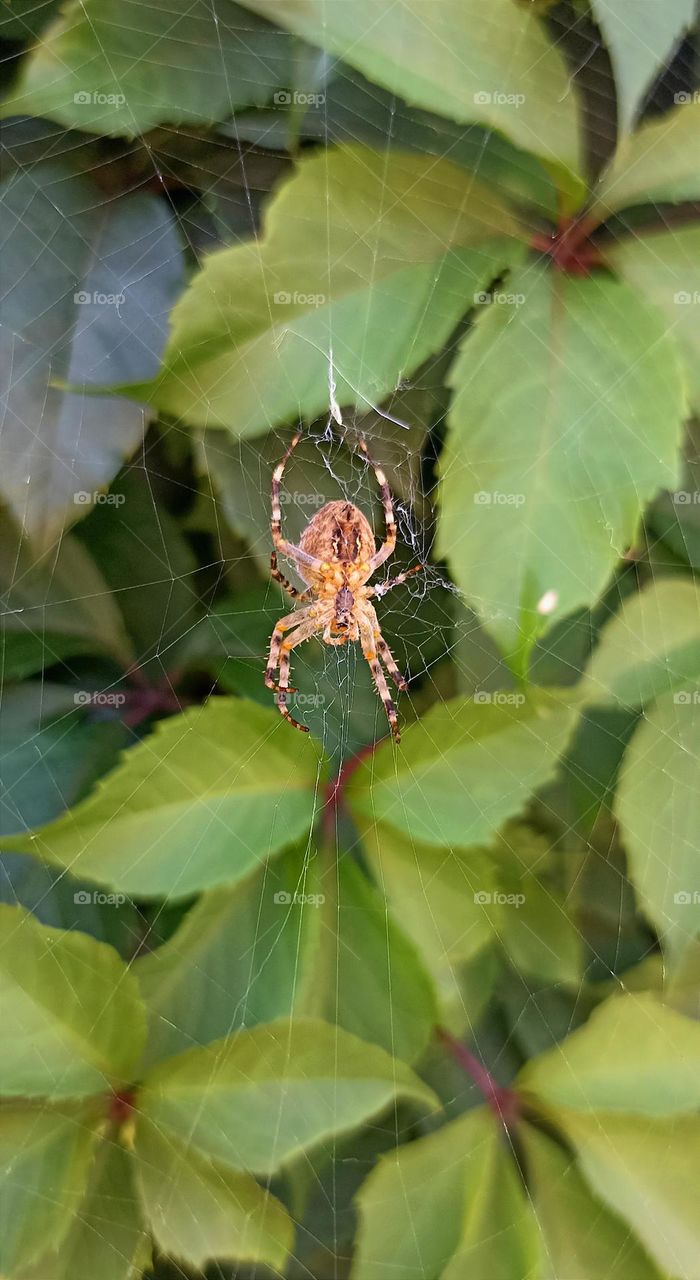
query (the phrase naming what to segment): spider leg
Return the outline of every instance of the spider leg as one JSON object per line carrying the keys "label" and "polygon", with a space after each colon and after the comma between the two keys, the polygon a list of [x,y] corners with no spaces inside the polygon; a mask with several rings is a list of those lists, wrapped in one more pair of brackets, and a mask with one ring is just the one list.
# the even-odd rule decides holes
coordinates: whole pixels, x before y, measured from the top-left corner
{"label": "spider leg", "polygon": [[379,583],[368,592],[368,597],[375,596],[379,598],[383,597],[388,591],[401,584],[408,578],[414,574],[424,570],[428,567],[424,563],[419,563],[408,570],[401,573],[394,578],[383,583]]}
{"label": "spider leg", "polygon": [[273,473],[271,502],[272,508],[271,531],[275,550],[306,569],[318,572],[322,563],[321,560],[306,553],[299,547],[283,538],[281,532],[281,507],[280,502],[281,480],[288,460],[301,438],[301,432],[297,432],[293,438],[282,459],[275,468]]}
{"label": "spider leg", "polygon": [[373,638],[377,650],[382,660],[398,689],[402,691],[408,690],[408,682],[399,669],[390,649],[381,632],[379,621],[375,609],[368,603],[365,608],[372,625]]}
{"label": "spider leg", "polygon": [[370,667],[375,686],[384,706],[392,734],[396,743],[400,743],[400,735],[397,715],[384,674],[379,663],[374,645],[372,633],[369,625],[361,626],[361,643],[363,655]]}
{"label": "spider leg", "polygon": [[279,657],[279,683],[275,689],[275,703],[281,715],[286,719],[298,730],[302,732],[309,732],[308,727],[294,719],[291,715],[286,704],[287,694],[292,691],[289,687],[290,655],[292,649],[303,642],[320,629],[316,618],[307,618],[290,638],[281,643]]}
{"label": "spider leg", "polygon": [[280,571],[277,564],[277,555],[276,551],[272,551],[271,556],[271,577],[281,585],[293,599],[301,601],[309,601],[312,597],[311,591],[300,591],[289,582],[288,580]]}
{"label": "spider leg", "polygon": [[271,689],[275,689],[274,674],[279,664],[280,653],[283,643],[284,634],[301,624],[303,626],[310,622],[309,613],[312,606],[307,606],[302,609],[284,616],[276,623],[272,634],[267,665],[264,678],[266,686]]}
{"label": "spider leg", "polygon": [[395,549],[397,532],[390,489],[384,472],[381,467],[372,460],[365,441],[361,439],[358,444],[373,469],[380,489],[385,518],[386,530],[386,537],[379,550],[374,554],[369,563],[370,572],[374,572],[377,568],[389,558]]}

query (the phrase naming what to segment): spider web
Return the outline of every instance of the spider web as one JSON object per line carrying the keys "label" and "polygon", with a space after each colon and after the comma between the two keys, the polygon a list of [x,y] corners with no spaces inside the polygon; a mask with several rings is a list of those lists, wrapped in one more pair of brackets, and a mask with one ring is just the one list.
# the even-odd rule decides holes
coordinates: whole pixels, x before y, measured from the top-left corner
{"label": "spider web", "polygon": [[[232,692],[272,704],[262,682],[268,634],[286,605],[265,572],[270,563],[269,494],[272,468],[289,443],[289,429],[271,422],[268,436],[238,443],[215,431],[202,439],[168,421],[149,429],[143,448],[129,459],[110,492],[126,494],[122,507],[104,505],[70,536],[92,551],[108,585],[102,588],[65,575],[58,543],[35,570],[28,565],[19,546],[10,565],[10,609],[34,635],[51,635],[57,610],[114,599],[135,636],[141,611],[160,612],[161,630],[144,626],[135,664],[172,699],[172,712],[217,692]],[[436,462],[445,428],[444,373],[460,335],[379,403],[354,412],[336,403],[336,355],[329,348],[329,413],[305,427],[304,444],[284,476],[283,532],[293,540],[323,502],[344,496],[368,514],[378,534],[383,524],[374,478],[354,447],[359,432],[389,476],[398,522],[397,555],[384,567],[387,578],[419,561],[427,569],[376,602],[385,635],[411,687],[397,702],[402,726],[448,697],[514,689],[512,678],[479,618],[481,600],[463,597],[431,555],[435,532]],[[118,708],[90,711],[77,770],[63,755],[77,733],[72,697],[86,685],[108,696],[124,689],[123,674],[69,655],[61,677],[35,679],[22,709],[17,687],[5,692],[5,713],[14,735],[5,761],[7,830],[28,811],[33,790],[42,793],[36,824],[70,804],[115,762],[117,751],[142,739],[145,724],[124,724]],[[322,145],[350,139],[375,146],[385,154],[408,138],[433,155],[454,158],[468,144],[471,171],[482,176],[472,130],[448,123],[438,132],[426,118],[326,57],[315,67],[313,85],[324,101],[307,115],[303,136]],[[300,689],[291,705],[337,764],[386,735],[386,720],[357,646],[330,649],[314,638],[293,652],[292,683]],[[277,113],[234,113],[235,89],[230,85],[231,120],[219,133],[240,143],[243,154],[235,184],[214,178],[210,205],[174,197],[168,185],[176,160],[151,149],[153,171],[193,258],[209,248],[259,234],[260,172],[284,128]],[[308,1184],[316,1205],[317,1238],[303,1227],[289,1276],[341,1280],[348,1240],[349,1196],[372,1166],[376,1152],[407,1136],[401,1113],[354,1142],[339,1142],[331,1173],[307,1161]],[[536,1052],[553,1032],[560,1038],[585,1014],[585,990],[572,1002],[556,984],[545,994],[520,973],[501,1021],[472,1024],[466,997],[464,1011],[475,1052],[498,1078],[509,1079],[520,1057]],[[595,871],[617,923],[616,946],[586,944],[592,973],[624,987],[625,947],[641,962],[646,954],[630,922],[629,885],[606,844],[613,835],[604,826],[590,834]],[[152,910],[130,907],[126,925],[111,920],[109,910],[75,910],[70,926],[114,940],[124,955],[174,935],[168,900]],[[40,918],[65,925],[66,905],[78,890],[71,879],[57,909],[65,878],[4,854],[4,900],[28,903]],[[573,681],[590,648],[594,622],[587,610],[561,623],[538,648],[534,670],[540,683]],[[588,77],[589,149],[602,160],[611,139],[611,100],[599,53],[582,23],[569,56],[578,75]],[[578,829],[582,815],[562,813],[554,784],[534,816],[562,847]],[[448,1113],[457,1114],[480,1099],[459,1072],[429,1062],[428,1075],[440,1079]],[[581,790],[584,815],[605,791],[585,752],[575,750],[570,768]],[[607,716],[594,727],[619,755],[631,731],[626,717]],[[692,85],[688,48],[670,66],[659,95]],[[283,924],[277,930],[249,940],[261,970],[273,963]],[[141,555],[148,568],[124,583],[108,571],[117,547],[128,552],[131,571]],[[310,831],[298,881],[299,894],[310,888],[317,850]],[[651,576],[674,560],[665,543],[653,539],[649,541]],[[210,1277],[264,1277],[264,1268],[211,1267]],[[55,156],[75,142],[46,124]],[[191,1274],[173,1262],[158,1264],[157,1279]],[[327,1271],[310,1270],[308,1257],[323,1246]],[[338,835],[342,858],[359,852],[344,831]],[[678,525],[684,552],[692,564],[695,546]],[[172,154],[190,131],[171,129]],[[246,990],[231,1025],[246,1021]],[[334,97],[336,78],[357,89]],[[29,604],[16,603],[36,580],[41,589],[28,592]],[[647,955],[657,950],[649,935]],[[465,509],[465,536],[472,514]],[[212,654],[220,659],[213,677]]]}

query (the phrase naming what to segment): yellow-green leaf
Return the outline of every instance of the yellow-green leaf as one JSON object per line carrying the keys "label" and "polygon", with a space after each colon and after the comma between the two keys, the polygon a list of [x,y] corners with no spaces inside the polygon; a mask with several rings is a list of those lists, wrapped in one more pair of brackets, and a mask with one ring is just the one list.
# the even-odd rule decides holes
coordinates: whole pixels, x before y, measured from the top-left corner
{"label": "yellow-green leaf", "polygon": [[237,436],[259,435],[277,423],[327,412],[331,381],[338,404],[371,407],[444,343],[460,316],[473,305],[475,295],[521,250],[516,222],[495,195],[450,161],[396,152],[386,155],[356,145],[315,152],[300,161],[294,175],[268,204],[263,237],[210,255],[173,312],[171,333],[161,373],[150,387],[137,389],[167,411],[197,425],[225,427]]}
{"label": "yellow-green leaf", "polygon": [[613,703],[639,708],[659,695],[676,690],[684,704],[684,693],[691,701],[694,689],[700,682],[700,590],[693,582],[675,577],[650,583],[641,591],[627,598],[619,612],[603,629],[580,691],[587,702],[595,703]]}
{"label": "yellow-green leaf", "polygon": [[337,1027],[308,1017],[266,1023],[160,1063],[147,1075],[139,1100],[140,1111],[157,1127],[188,1143],[199,1153],[234,1168],[262,1174],[273,1172],[301,1153],[351,1129],[374,1116],[400,1096],[430,1109],[435,1103],[434,1095],[405,1064]]}
{"label": "yellow-green leaf", "polygon": [[69,1230],[83,1199],[95,1147],[97,1118],[95,1112],[77,1108],[19,1105],[0,1107],[0,1274],[14,1277],[21,1268],[33,1262],[44,1250],[57,1249]]}
{"label": "yellow-green leaf", "polygon": [[258,1263],[283,1271],[293,1241],[294,1231],[292,1221],[279,1201],[260,1187],[250,1175],[236,1172],[211,1162],[171,1137],[161,1134],[154,1125],[140,1120],[137,1126],[135,1140],[135,1176],[143,1212],[160,1250],[169,1256],[200,1269],[211,1259]]}
{"label": "yellow-green leaf", "polygon": [[205,705],[159,723],[154,733],[125,754],[117,768],[103,778],[91,795],[69,812],[32,835],[6,841],[11,847],[29,851],[71,870],[73,874],[102,883],[129,895],[182,897],[202,889],[239,880],[308,830],[313,819],[320,760],[312,742],[301,743],[275,711],[233,698],[213,698]]}
{"label": "yellow-green leaf", "polygon": [[579,127],[576,98],[564,60],[528,5],[518,5],[509,0],[490,0],[487,10],[479,0],[407,0],[341,0],[328,6],[321,0],[243,0],[248,7],[345,60],[373,80],[416,105],[463,122],[478,121],[498,129],[524,149],[534,151],[547,162],[575,169],[579,162]]}
{"label": "yellow-green leaf", "polygon": [[453,578],[503,647],[512,651],[556,618],[595,600],[633,539],[644,503],[662,488],[674,486],[686,402],[680,357],[662,317],[628,286],[602,274],[576,280],[535,264],[512,273],[503,289],[504,301],[490,305],[466,339],[449,377],[455,392],[449,416],[450,430],[441,461],[439,552],[449,560]]}
{"label": "yellow-green leaf", "polygon": [[114,949],[84,934],[45,927],[21,907],[0,905],[0,1022],[4,1045],[0,1058],[0,1094],[18,1096],[79,1097],[108,1091],[112,1085],[129,1081],[138,1064],[145,1036],[145,1013],[135,981]]}
{"label": "yellow-green leaf", "polygon": [[519,1088],[552,1108],[574,1110],[588,1113],[605,1111],[667,1116],[691,1112],[700,1107],[700,1025],[660,1002],[654,994],[614,995],[595,1010],[588,1022],[552,1048],[525,1065],[518,1079]]}
{"label": "yellow-green leaf", "polygon": [[385,823],[431,845],[465,847],[487,841],[504,821],[519,811],[532,791],[551,777],[571,731],[573,715],[564,705],[542,693],[529,701],[517,694],[512,701],[484,703],[461,697],[433,707],[420,721],[406,730],[398,753],[390,742],[382,745],[354,774],[347,793],[357,819],[364,827],[368,819]]}
{"label": "yellow-green leaf", "polygon": [[687,682],[684,689],[662,695],[641,720],[624,755],[615,807],[628,860],[629,874],[644,910],[664,940],[675,953],[700,930],[700,792],[698,788],[698,759],[700,755],[700,684]]}

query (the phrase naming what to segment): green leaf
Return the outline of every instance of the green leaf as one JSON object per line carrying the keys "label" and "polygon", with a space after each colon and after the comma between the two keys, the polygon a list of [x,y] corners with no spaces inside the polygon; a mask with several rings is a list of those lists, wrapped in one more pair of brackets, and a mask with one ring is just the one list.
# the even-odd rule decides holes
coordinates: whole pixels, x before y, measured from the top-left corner
{"label": "green leaf", "polygon": [[58,390],[57,382],[99,384],[108,381],[136,381],[154,375],[164,339],[164,320],[181,283],[182,257],[173,219],[164,201],[146,193],[109,199],[87,176],[75,174],[68,165],[53,161],[13,174],[0,190],[0,201],[5,214],[3,323],[0,332],[0,357],[11,373],[4,427],[5,460],[0,477],[1,492],[12,513],[40,550],[48,548],[65,525],[86,514],[101,488],[110,482],[124,459],[140,441],[144,430],[144,409],[121,398],[97,398]]}
{"label": "green leaf", "polygon": [[546,983],[566,983],[580,985],[582,977],[582,940],[564,899],[557,891],[545,885],[534,876],[527,875],[521,878],[514,876],[501,877],[501,887],[492,917],[494,926],[511,963],[523,973]]}
{"label": "green leaf", "polygon": [[553,1108],[565,1108],[582,1112],[632,1112],[650,1116],[669,1116],[695,1110],[700,1104],[700,1024],[663,1005],[655,995],[642,993],[611,997],[595,1010],[585,1025],[539,1057],[528,1062],[519,1075],[518,1089]]}
{"label": "green leaf", "polygon": [[198,562],[182,531],[168,509],[155,497],[162,482],[157,467],[141,464],[130,468],[116,479],[109,492],[114,502],[101,504],[95,509],[89,524],[78,529],[78,537],[84,539],[120,607],[125,622],[138,654],[138,664],[144,680],[163,681],[164,661],[171,664],[173,643],[189,633],[202,613],[196,574]]}
{"label": "green leaf", "polygon": [[136,897],[168,895],[170,899],[238,880],[306,832],[313,820],[319,758],[311,743],[302,745],[276,713],[233,698],[213,698],[204,706],[160,722],[152,735],[125,754],[121,762],[80,805],[33,835],[6,841],[8,847],[32,852],[69,869],[72,873]]}
{"label": "green leaf", "polygon": [[212,1259],[263,1263],[282,1272],[293,1242],[295,1228],[284,1208],[276,1198],[262,1190],[250,1175],[238,1173],[212,1163],[162,1134],[149,1122],[138,1122],[135,1139],[136,1179],[143,1211],[160,1250],[170,1256],[201,1269]]}
{"label": "green leaf", "polygon": [[94,646],[86,639],[58,633],[40,634],[25,630],[19,631],[7,631],[3,629],[0,639],[0,673],[3,684],[13,680],[22,680],[66,659],[91,652]]}
{"label": "green leaf", "polygon": [[617,703],[627,707],[640,707],[659,695],[670,691],[686,689],[700,680],[700,590],[690,581],[674,577],[649,584],[624,602],[620,611],[604,628],[581,687],[582,696],[590,703]]}
{"label": "green leaf", "polygon": [[552,620],[598,598],[616,562],[631,544],[644,503],[662,487],[674,487],[685,405],[679,355],[661,318],[632,289],[602,274],[579,280],[533,265],[511,274],[502,297],[521,300],[518,305],[492,304],[465,340],[450,377],[454,392],[448,440],[442,458],[438,552],[448,558],[454,578],[506,651],[515,649]]}
{"label": "green leaf", "polygon": [[697,762],[700,751],[700,689],[687,687],[681,692],[662,696],[639,725],[626,752],[620,776],[616,808],[629,865],[629,874],[644,910],[671,949],[677,950],[700,929],[700,796],[697,783]]}
{"label": "green leaf", "polygon": [[35,38],[46,24],[57,4],[57,0],[3,0],[0,4],[0,36],[5,40],[27,41]]}
{"label": "green leaf", "polygon": [[625,236],[605,247],[605,260],[616,273],[656,307],[665,318],[685,360],[686,380],[693,408],[700,413],[700,227],[692,225],[675,227],[669,231],[660,228],[650,233]]}
{"label": "green leaf", "polygon": [[407,728],[398,753],[388,741],[356,770],[346,792],[356,818],[364,828],[367,819],[379,821],[429,844],[464,848],[487,841],[504,821],[519,811],[532,791],[551,777],[571,731],[573,714],[546,694],[528,700],[514,694],[511,701],[483,703],[460,697],[432,707],[420,722]]}
{"label": "green leaf", "polygon": [[[333,64],[333,75],[326,81],[324,102],[306,112],[303,122],[303,136],[325,141],[330,135],[336,142],[361,142],[378,150],[387,148],[418,152],[450,159],[472,173],[503,197],[507,203],[534,208],[546,216],[556,216],[557,192],[547,170],[534,155],[513,146],[504,135],[485,126],[474,124],[467,128],[445,116],[408,106],[400,96],[369,82],[345,63]],[[262,121],[268,137],[269,123]]]}
{"label": "green leaf", "polygon": [[[105,1141],[98,1151],[84,1199],[77,1204],[74,1218],[66,1220],[67,1230],[58,1252],[45,1254],[26,1271],[22,1270],[16,1280],[138,1280],[150,1262],[151,1250],[143,1225],[132,1181],[132,1158],[117,1141]],[[49,1242],[44,1238],[40,1243],[42,1247]]]}
{"label": "green leaf", "polygon": [[671,63],[673,53],[695,18],[695,0],[665,0],[661,6],[650,5],[647,0],[592,0],[593,14],[604,35],[615,73],[619,127],[622,134],[630,130],[646,93],[662,70]]}
{"label": "green leaf", "polygon": [[543,1133],[525,1122],[518,1131],[526,1156],[528,1185],[539,1227],[544,1237],[542,1280],[635,1280],[661,1280],[659,1273],[623,1222],[607,1210],[602,1202],[590,1192],[570,1155]]}
{"label": "green leaf", "polygon": [[359,147],[342,147],[313,154],[299,161],[295,175],[280,190],[268,207],[263,238],[212,254],[174,311],[172,331],[161,374],[151,387],[131,389],[146,394],[161,408],[197,425],[223,426],[240,437],[261,434],[276,423],[327,412],[329,401],[329,352],[338,404],[372,406],[443,344],[462,314],[473,304],[474,296],[522,247],[513,240],[518,226],[496,197],[451,163],[420,156],[378,153]]}
{"label": "green leaf", "polygon": [[[83,1198],[96,1139],[96,1117],[84,1110],[22,1106],[3,1106],[0,1110],[0,1269],[3,1275],[15,1275],[18,1269],[32,1263],[44,1249],[56,1249],[66,1234]],[[12,1033],[3,1020],[3,1034],[9,1039]]]}
{"label": "green leaf", "polygon": [[422,964],[409,930],[400,927],[388,912],[382,897],[350,858],[346,857],[320,882],[326,900],[321,907],[323,934],[319,981],[323,991],[323,1012],[328,1018],[363,1039],[380,1045],[400,1059],[412,1061],[427,1047],[437,1020],[433,986]]}
{"label": "green leaf", "polygon": [[461,1225],[466,1204],[476,1193],[487,1161],[498,1141],[498,1132],[492,1116],[485,1107],[468,1113],[429,1136],[403,1145],[383,1156],[364,1183],[357,1197],[360,1222],[351,1280],[384,1280],[393,1271],[397,1277],[440,1277],[459,1243]]}
{"label": "green leaf", "polygon": [[124,742],[124,730],[117,721],[93,722],[83,719],[82,710],[75,705],[75,694],[69,686],[38,680],[4,689],[0,711],[0,771],[2,775],[2,795],[0,799],[0,833],[14,832],[50,821],[68,805],[78,800],[102,772],[113,765]]}
{"label": "green leaf", "polygon": [[537,1231],[507,1145],[501,1144],[499,1128],[486,1108],[478,1108],[429,1136],[382,1157],[357,1196],[361,1222],[351,1280],[383,1280],[392,1272],[402,1277],[460,1280],[467,1275],[492,1280],[535,1280],[537,1256]]}
{"label": "green leaf", "polygon": [[221,1037],[238,1028],[272,1020],[304,1007],[313,978],[313,965],[320,926],[318,903],[317,860],[309,858],[305,845],[282,855],[231,890],[214,891],[202,897],[167,943],[136,962],[135,970],[149,1014],[150,1027],[146,1061],[153,1061]]}
{"label": "green leaf", "polygon": [[[610,1114],[589,1116],[572,1114],[565,1117],[565,1133],[576,1148],[583,1173],[596,1194],[632,1227],[642,1244],[664,1273],[678,1280],[700,1280],[700,1221],[697,1210],[697,1189],[700,1178],[700,1116],[686,1116],[670,1120],[655,1120]],[[642,1273],[635,1273],[631,1280],[642,1280]]]}
{"label": "green leaf", "polygon": [[102,1093],[118,1082],[128,1082],[138,1065],[145,1035],[145,1014],[134,979],[114,949],[83,934],[44,927],[20,907],[0,906],[0,1025],[3,1029],[4,1045],[0,1065],[0,1094],[27,1096],[45,1095],[60,1099]]}
{"label": "green leaf", "polygon": [[595,203],[590,217],[604,219],[612,213],[630,206],[664,202],[676,203],[700,198],[700,99],[687,94],[684,102],[659,119],[653,119],[624,139],[602,175],[594,192]]}
{"label": "green leaf", "polygon": [[103,134],[137,135],[159,124],[206,123],[229,117],[236,108],[268,102],[276,85],[288,83],[290,71],[289,39],[231,3],[215,13],[205,0],[127,0],[117,23],[107,0],[89,0],[68,5],[27,59],[7,109],[14,114],[32,114],[58,120],[65,126]]}
{"label": "green leaf", "polygon": [[[125,631],[120,610],[90,555],[73,535],[64,535],[59,545],[37,560],[19,529],[0,513],[0,584],[5,612],[2,621],[4,636],[28,636],[32,642],[58,632],[84,642],[97,651],[103,650],[115,658],[120,665],[127,666],[135,659],[133,649]],[[75,592],[75,582],[81,583],[80,595]]]}
{"label": "green leaf", "polygon": [[494,935],[492,925],[479,900],[484,892],[491,893],[496,885],[496,873],[486,850],[474,847],[467,853],[418,841],[408,834],[383,823],[378,823],[363,830],[363,846],[377,881],[388,900],[392,914],[415,945],[439,988],[448,996],[461,964],[472,959],[492,942]]}
{"label": "green leaf", "polygon": [[480,1178],[472,1197],[466,1200],[460,1243],[443,1274],[442,1280],[462,1280],[466,1275],[488,1276],[490,1280],[513,1280],[514,1275],[526,1280],[541,1280],[541,1251],[539,1226],[525,1191],[508,1144],[501,1142],[491,1146],[480,1169]]}
{"label": "green leaf", "polygon": [[398,1097],[408,1098],[425,1108],[435,1105],[434,1095],[404,1064],[335,1026],[314,1019],[296,1018],[291,1021],[281,1020],[244,1030],[204,1048],[193,1049],[156,1067],[146,1078],[139,1100],[140,1112],[158,1127],[187,1142],[199,1153],[238,1169],[261,1174],[272,1173],[301,1153],[351,1129],[380,1112]]}
{"label": "green leaf", "polygon": [[663,1000],[687,1016],[700,1020],[700,937],[694,937],[680,953],[669,974],[662,963],[660,985],[663,990]]}
{"label": "green leaf", "polygon": [[580,160],[576,102],[565,61],[530,10],[506,0],[490,0],[487,13],[479,0],[434,0],[428,9],[418,0],[356,0],[352,5],[334,4],[330,9],[320,0],[244,0],[247,6],[343,59],[373,80],[412,103],[463,122],[478,121],[499,130],[524,149],[534,151],[550,164],[576,169]]}

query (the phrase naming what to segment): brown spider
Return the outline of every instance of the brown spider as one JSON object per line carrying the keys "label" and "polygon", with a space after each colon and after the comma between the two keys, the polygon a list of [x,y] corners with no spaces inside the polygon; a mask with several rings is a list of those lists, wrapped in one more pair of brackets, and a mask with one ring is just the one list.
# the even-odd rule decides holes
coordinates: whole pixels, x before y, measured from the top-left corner
{"label": "brown spider", "polygon": [[[360,641],[364,656],[370,667],[376,688],[383,703],[396,743],[400,741],[397,718],[378,653],[400,691],[408,688],[382,635],[376,611],[368,599],[382,595],[425,567],[421,564],[374,588],[365,585],[370,577],[395,551],[396,527],[390,490],[383,471],[370,458],[364,440],[358,445],[374,470],[381,492],[386,524],[386,539],[377,551],[374,535],[365,515],[349,501],[331,501],[322,507],[304,529],[298,546],[283,539],[281,532],[280,486],[286,463],[302,435],[298,432],[272,475],[272,536],[275,548],[271,555],[271,574],[295,600],[312,603],[279,619],[273,631],[264,683],[275,692],[275,702],[281,714],[303,733],[309,729],[292,718],[286,704],[289,692],[290,650],[320,631],[324,643],[335,646]],[[310,589],[301,593],[278,571],[277,553],[291,560]],[[279,666],[279,683],[273,678]]]}

